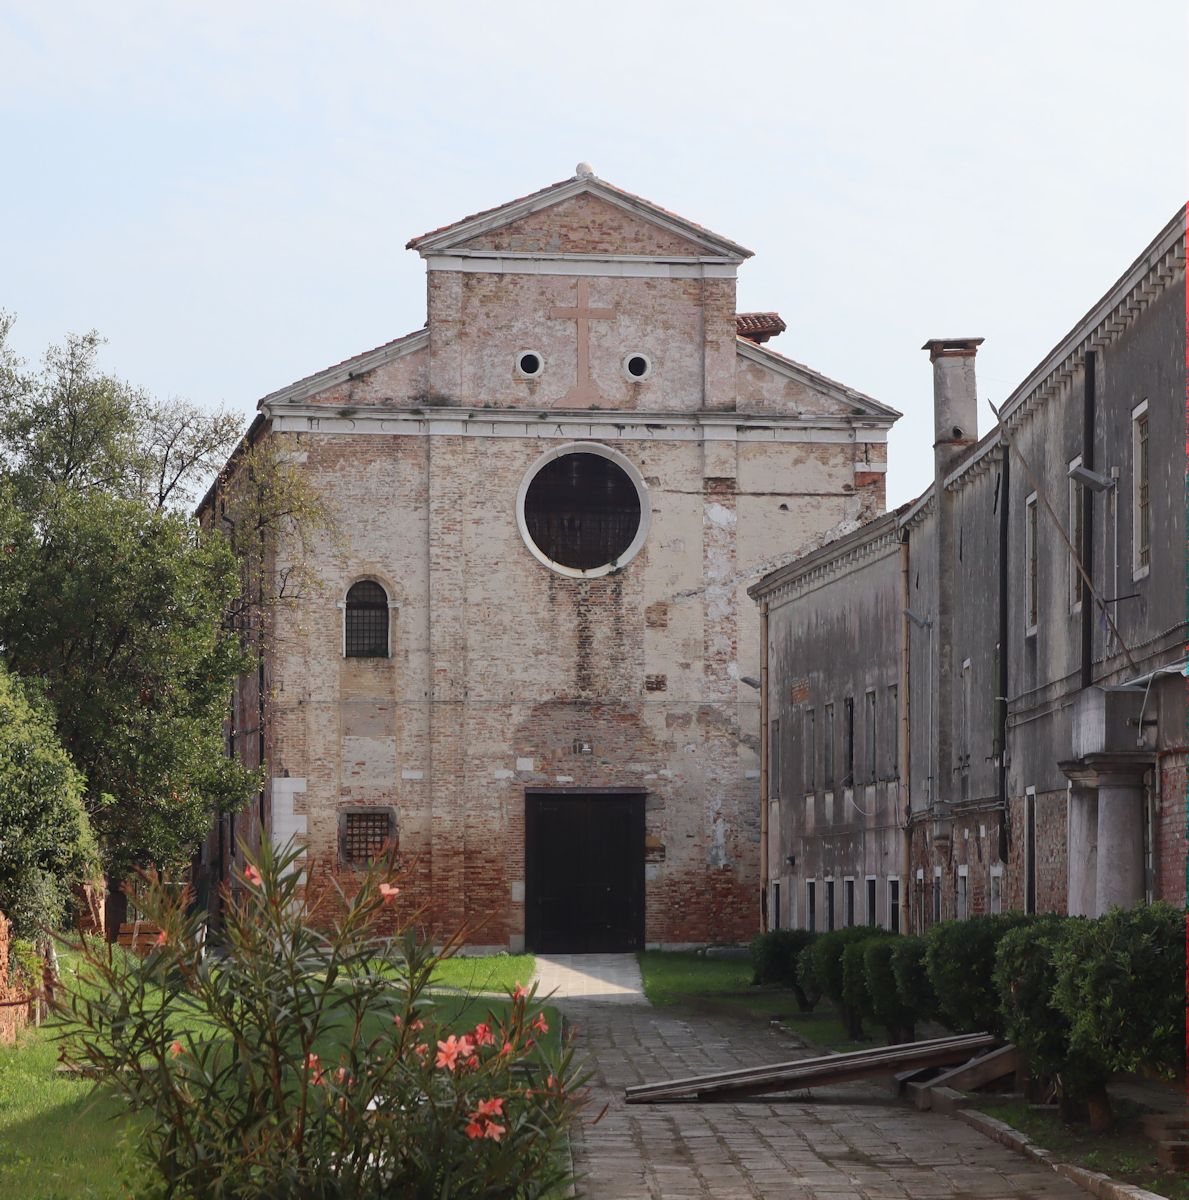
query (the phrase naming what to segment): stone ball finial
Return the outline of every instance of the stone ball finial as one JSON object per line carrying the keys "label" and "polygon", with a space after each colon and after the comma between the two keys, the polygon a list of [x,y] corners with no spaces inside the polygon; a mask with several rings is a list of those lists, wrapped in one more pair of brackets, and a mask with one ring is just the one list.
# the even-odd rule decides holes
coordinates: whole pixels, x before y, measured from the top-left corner
{"label": "stone ball finial", "polygon": [[575,175],[581,178],[594,177],[595,173],[593,167],[587,162],[579,162],[575,169]]}

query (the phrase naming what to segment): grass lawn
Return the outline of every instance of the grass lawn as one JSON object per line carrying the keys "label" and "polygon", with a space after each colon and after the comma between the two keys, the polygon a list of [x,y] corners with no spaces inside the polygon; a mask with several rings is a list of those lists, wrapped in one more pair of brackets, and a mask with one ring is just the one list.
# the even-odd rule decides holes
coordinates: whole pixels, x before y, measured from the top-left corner
{"label": "grass lawn", "polygon": [[794,993],[781,987],[752,985],[753,970],[750,960],[737,958],[711,958],[695,952],[646,951],[638,954],[645,994],[656,1005],[683,1005],[700,1011],[768,1021],[777,1020],[807,1042],[825,1049],[848,1051],[886,1044],[886,1033],[880,1026],[868,1025],[869,1040],[861,1042],[852,1041],[828,1001],[821,1001],[813,1013],[800,1013]]}
{"label": "grass lawn", "polygon": [[483,991],[509,993],[518,984],[528,986],[535,972],[535,959],[533,955],[496,954],[482,957],[452,957],[442,962],[433,976],[433,984],[472,992]]}
{"label": "grass lawn", "polygon": [[1120,1119],[1118,1129],[1111,1135],[1092,1134],[1087,1126],[1066,1126],[1054,1111],[1032,1109],[1024,1103],[978,1104],[980,1110],[1024,1133],[1038,1145],[1051,1151],[1063,1161],[1107,1174],[1118,1181],[1133,1184],[1173,1200],[1189,1200],[1189,1174],[1164,1167],[1156,1161],[1156,1143],[1144,1136],[1138,1127],[1138,1109],[1115,1101],[1116,1111]]}
{"label": "grass lawn", "polygon": [[[136,1123],[128,1121],[125,1108],[115,1099],[93,1097],[91,1081],[56,1072],[58,1048],[51,1029],[28,1030],[16,1046],[0,1046],[0,1197],[28,1200],[121,1200],[143,1194],[140,1171],[130,1139],[135,1136]],[[507,1003],[498,998],[443,995],[438,998],[439,1015],[456,1030],[466,1029],[504,1009]],[[539,1040],[550,1053],[560,1046],[561,1019],[555,1008],[542,1008],[551,1031]],[[375,1014],[373,1031],[380,1032],[390,1021],[388,1014]],[[334,1058],[333,1036],[322,1052],[327,1061]]]}

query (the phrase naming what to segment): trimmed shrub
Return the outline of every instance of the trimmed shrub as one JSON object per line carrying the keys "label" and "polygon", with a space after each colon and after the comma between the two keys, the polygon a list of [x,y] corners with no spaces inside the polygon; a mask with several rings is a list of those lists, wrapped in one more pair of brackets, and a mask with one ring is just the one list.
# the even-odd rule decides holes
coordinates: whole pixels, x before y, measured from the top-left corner
{"label": "trimmed shrub", "polygon": [[926,938],[921,935],[907,935],[899,938],[891,947],[891,965],[899,1004],[915,1014],[917,1020],[933,1019],[938,1015],[938,1002],[927,972],[925,959],[927,947]]}
{"label": "trimmed shrub", "polygon": [[1117,909],[1097,920],[1078,923],[1054,952],[1057,977],[1053,993],[1054,1005],[1070,1024],[1069,1044],[1072,1054],[1100,1060],[1109,1072],[1131,1072],[1150,1068],[1171,1079],[1184,1065],[1186,914],[1164,902],[1123,910]]}
{"label": "trimmed shrub", "polygon": [[[885,1027],[892,1043],[913,1041],[915,1036],[915,1022],[921,1014],[901,1001],[893,968],[893,958],[902,939],[875,938],[860,945],[868,999],[868,1012],[875,1021]],[[848,965],[844,958],[844,971]],[[846,955],[851,953],[849,946]]]}
{"label": "trimmed shrub", "polygon": [[999,941],[1008,931],[1035,919],[1018,913],[1013,913],[942,922],[926,933],[926,968],[930,982],[938,1000],[939,1014],[946,1025],[957,1032],[989,1032],[1002,1036],[1003,1020],[994,980],[995,956]]}
{"label": "trimmed shrub", "polygon": [[805,994],[812,1007],[816,1007],[821,998],[823,990],[816,973],[815,960],[812,943],[798,957],[796,971],[798,989]]}
{"label": "trimmed shrub", "polygon": [[[862,1007],[847,1003],[843,957],[846,947],[866,942],[872,938],[895,937],[890,931],[868,926],[854,926],[819,935],[805,957],[812,958],[813,973],[822,993],[834,1003],[847,1027],[851,1037],[857,1040],[864,1037],[861,1023]],[[857,967],[852,967],[852,995],[860,999],[866,984],[860,985],[858,980],[861,973],[861,957]]]}
{"label": "trimmed shrub", "polygon": [[753,984],[780,984],[790,988],[795,994],[800,1012],[812,1011],[821,996],[805,992],[797,977],[798,965],[804,950],[811,945],[816,935],[806,930],[796,929],[771,930],[756,937],[750,945],[754,970]]}
{"label": "trimmed shrub", "polygon": [[1058,1085],[1063,1117],[1069,1121],[1080,1115],[1081,1103],[1102,1093],[1108,1075],[1099,1059],[1073,1053],[1070,1046],[1070,1022],[1054,1004],[1053,995],[1058,976],[1056,958],[1065,942],[1086,922],[1083,918],[1069,918],[1049,915],[1008,931],[998,943],[994,978],[999,997],[1006,1036],[1019,1047],[1033,1078]]}

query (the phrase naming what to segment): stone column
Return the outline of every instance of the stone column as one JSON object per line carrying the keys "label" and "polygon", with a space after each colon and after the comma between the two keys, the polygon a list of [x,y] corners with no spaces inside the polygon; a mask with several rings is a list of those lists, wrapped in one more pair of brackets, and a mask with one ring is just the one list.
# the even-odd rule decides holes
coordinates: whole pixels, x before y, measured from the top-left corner
{"label": "stone column", "polygon": [[1145,892],[1143,851],[1144,793],[1141,774],[1130,772],[1100,773],[1098,791],[1097,836],[1097,875],[1095,893],[1095,915],[1104,915],[1112,906],[1129,907],[1143,900]]}
{"label": "stone column", "polygon": [[1067,909],[1069,915],[1094,916],[1096,910],[1098,827],[1098,792],[1096,788],[1075,783],[1070,788],[1068,802],[1068,824],[1067,839],[1068,873]]}

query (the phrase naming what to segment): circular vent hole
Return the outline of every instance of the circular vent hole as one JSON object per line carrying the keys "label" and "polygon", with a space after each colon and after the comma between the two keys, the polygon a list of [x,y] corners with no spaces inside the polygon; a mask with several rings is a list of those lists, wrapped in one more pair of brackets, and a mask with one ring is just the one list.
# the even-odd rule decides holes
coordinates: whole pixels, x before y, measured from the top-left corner
{"label": "circular vent hole", "polygon": [[627,360],[626,365],[628,373],[633,377],[639,379],[646,377],[649,372],[650,366],[648,359],[642,355],[630,355]]}
{"label": "circular vent hole", "polygon": [[542,368],[542,361],[539,355],[533,352],[525,352],[518,357],[517,364],[519,372],[525,377],[533,377],[539,374]]}

